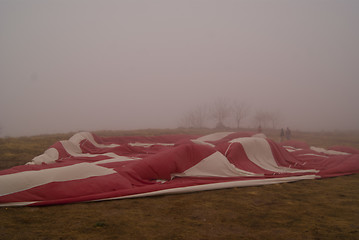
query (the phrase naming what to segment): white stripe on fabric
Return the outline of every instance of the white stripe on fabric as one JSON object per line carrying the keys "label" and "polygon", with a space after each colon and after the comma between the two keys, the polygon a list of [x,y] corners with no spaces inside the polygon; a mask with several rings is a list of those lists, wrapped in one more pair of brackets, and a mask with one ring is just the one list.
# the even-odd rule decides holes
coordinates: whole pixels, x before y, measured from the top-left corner
{"label": "white stripe on fabric", "polygon": [[99,154],[86,153],[82,153],[82,151],[79,145],[72,143],[74,142],[66,141],[60,141],[64,148],[66,152],[72,156],[77,157],[90,157],[103,156],[107,156],[113,158],[123,157],[111,152]]}
{"label": "white stripe on fabric", "polygon": [[350,153],[343,152],[332,150],[328,150],[323,148],[315,147],[311,146],[310,149],[317,152],[322,153],[324,153],[330,155],[350,155]]}
{"label": "white stripe on fabric", "polygon": [[[133,160],[135,158],[124,157],[116,154],[112,152],[110,152],[99,154],[83,153],[80,147],[80,142],[85,139],[90,141],[94,146],[101,148],[107,148],[121,146],[117,144],[105,145],[96,143],[94,139],[92,134],[87,132],[82,132],[76,134],[68,140],[64,140],[60,142],[64,148],[67,153],[74,157],[90,157],[103,156],[107,156],[113,159],[113,162]],[[32,159],[32,161],[27,163],[27,165],[39,165],[43,163],[49,164],[54,163],[58,160],[59,156],[58,151],[54,148],[50,148],[40,155]]]}
{"label": "white stripe on fabric", "polygon": [[297,148],[290,146],[283,146],[288,152],[292,152],[302,150],[304,149],[298,148]]}
{"label": "white stripe on fabric", "polygon": [[195,165],[182,173],[171,174],[172,177],[229,177],[250,176],[264,176],[261,174],[257,174],[236,168],[233,164],[232,165],[224,155],[217,151],[209,156],[205,158]]}
{"label": "white stripe on fabric", "polygon": [[313,169],[306,170],[302,170],[290,168],[279,166],[276,162],[272,153],[271,148],[267,140],[263,138],[247,137],[241,138],[234,139],[229,142],[234,143],[240,143],[243,147],[248,158],[251,161],[258,166],[266,170],[283,173],[283,172],[294,173],[299,172],[297,173],[310,172],[319,172]]}
{"label": "white stripe on fabric", "polygon": [[216,141],[221,139],[235,132],[217,132],[219,133],[215,133],[203,136],[196,139],[196,140],[201,141]]}
{"label": "white stripe on fabric", "polygon": [[155,145],[164,146],[173,146],[176,144],[172,143],[149,143],[133,142],[135,143],[130,143],[127,145],[138,147],[146,147],[144,148],[150,147]]}
{"label": "white stripe on fabric", "polygon": [[55,163],[59,156],[57,149],[53,148],[49,148],[42,154],[33,158],[31,162],[25,163],[28,165],[39,165],[43,163],[49,164],[50,163]]}
{"label": "white stripe on fabric", "polygon": [[191,142],[195,144],[202,145],[206,145],[211,147],[215,147],[215,145],[213,144],[202,141],[196,140],[197,139],[192,139]]}
{"label": "white stripe on fabric", "polygon": [[75,180],[83,179],[95,176],[102,176],[112,174],[117,172],[115,170],[103,167],[90,163],[80,163],[74,165],[34,171],[27,171],[5,175],[0,176],[0,196],[2,196],[21,191],[53,182],[59,182]]}
{"label": "white stripe on fabric", "polygon": [[111,145],[100,144],[95,141],[93,135],[89,132],[79,132],[81,133],[77,133],[71,137],[68,141],[69,141],[76,145],[79,145],[81,141],[85,139],[92,143],[95,146],[99,148],[110,148],[120,146],[119,144],[109,144]]}

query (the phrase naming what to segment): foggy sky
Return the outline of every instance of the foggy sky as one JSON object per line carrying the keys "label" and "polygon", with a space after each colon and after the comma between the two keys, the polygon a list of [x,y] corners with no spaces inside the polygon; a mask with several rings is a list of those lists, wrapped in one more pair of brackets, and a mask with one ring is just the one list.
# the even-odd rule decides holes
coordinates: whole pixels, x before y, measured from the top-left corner
{"label": "foggy sky", "polygon": [[334,130],[359,129],[359,26],[359,1],[337,0],[262,0],[179,0],[175,1],[163,0],[101,0],[0,0],[0,118],[1,136],[16,136],[75,131],[81,130],[157,128],[178,127],[180,118],[191,108],[222,98],[246,103],[252,110],[242,126],[253,126],[253,114],[258,110],[280,112],[282,116],[282,125],[301,130]]}

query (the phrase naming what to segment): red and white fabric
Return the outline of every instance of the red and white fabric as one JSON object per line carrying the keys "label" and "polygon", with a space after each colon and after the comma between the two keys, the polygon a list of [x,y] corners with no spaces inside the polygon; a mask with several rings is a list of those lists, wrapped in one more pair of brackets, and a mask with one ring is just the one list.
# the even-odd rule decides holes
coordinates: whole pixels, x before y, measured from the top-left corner
{"label": "red and white fabric", "polygon": [[215,189],[261,185],[287,182],[352,174],[359,172],[359,151],[353,148],[336,146],[330,149],[326,149],[311,147],[304,143],[292,140],[279,144],[267,138],[262,134],[258,134],[246,132],[222,132],[203,136],[193,135],[170,135],[146,137],[137,136],[117,137],[100,137],[88,132],[84,132],[76,134],[68,140],[57,142],[41,155],[36,157],[27,164],[0,171],[0,206],[30,206],[60,204],[89,201],[94,201],[190,192]]}

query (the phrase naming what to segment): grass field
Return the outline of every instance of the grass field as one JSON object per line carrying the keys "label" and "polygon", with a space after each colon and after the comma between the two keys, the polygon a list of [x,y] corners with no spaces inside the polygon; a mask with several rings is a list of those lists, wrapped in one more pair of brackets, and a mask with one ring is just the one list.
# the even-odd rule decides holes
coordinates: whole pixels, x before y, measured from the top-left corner
{"label": "grass field", "polygon": [[[100,202],[84,203],[43,207],[0,208],[0,239],[128,239],[319,239],[359,239],[359,174],[348,176],[317,180],[306,180],[293,183],[287,183],[255,187],[238,188],[183,194]],[[0,138],[0,169],[25,163],[41,153],[58,140],[68,139],[73,133],[68,134],[48,135],[17,138]],[[294,132],[293,137],[319,147],[327,147],[333,145],[343,145],[359,148],[359,132],[326,132],[316,133]],[[172,130],[107,131],[97,132],[100,136],[119,135],[152,135],[172,133],[207,133],[213,130],[193,130],[178,129]],[[266,135],[275,140],[279,140],[278,131],[265,131]]]}

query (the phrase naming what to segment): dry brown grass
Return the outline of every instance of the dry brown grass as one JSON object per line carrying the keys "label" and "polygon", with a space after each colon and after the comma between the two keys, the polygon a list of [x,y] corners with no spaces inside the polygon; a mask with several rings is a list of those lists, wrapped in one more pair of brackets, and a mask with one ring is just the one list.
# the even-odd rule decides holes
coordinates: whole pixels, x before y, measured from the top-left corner
{"label": "dry brown grass", "polygon": [[[296,182],[255,187],[238,188],[183,194],[100,202],[71,204],[58,206],[36,207],[0,208],[0,239],[97,239],[230,239],[359,239],[359,174],[348,176],[318,180],[308,180]],[[338,133],[336,138],[334,133],[327,134],[295,133],[295,136],[312,144],[318,142],[317,146],[337,145],[344,145],[357,147],[359,142],[358,133]],[[267,136],[277,137],[275,131]],[[102,135],[112,135],[108,132]],[[46,141],[42,139],[44,146]]]}

